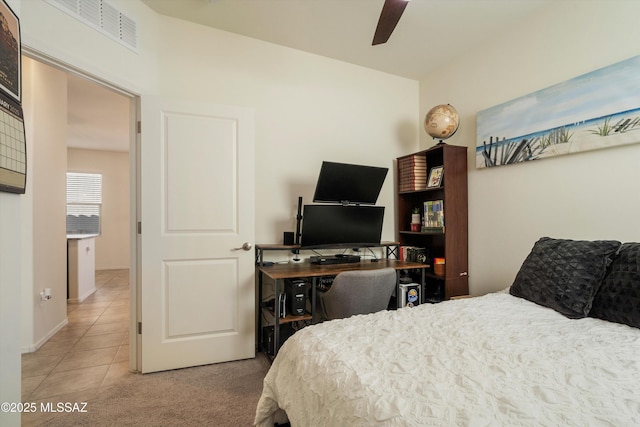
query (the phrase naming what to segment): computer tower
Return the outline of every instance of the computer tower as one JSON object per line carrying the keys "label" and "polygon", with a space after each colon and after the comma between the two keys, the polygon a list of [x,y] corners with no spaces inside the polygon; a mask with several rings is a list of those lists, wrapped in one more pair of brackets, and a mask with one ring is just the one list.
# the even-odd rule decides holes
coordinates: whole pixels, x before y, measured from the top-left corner
{"label": "computer tower", "polygon": [[307,283],[302,279],[287,279],[285,282],[286,304],[287,306],[288,314],[296,316],[305,315],[306,299],[306,293]]}
{"label": "computer tower", "polygon": [[[262,350],[271,356],[275,356],[275,349],[274,326],[266,326],[262,328]],[[280,335],[279,346],[281,347],[284,342],[295,333],[295,329],[289,323],[285,323],[279,325]]]}
{"label": "computer tower", "polygon": [[407,284],[400,284],[400,294],[401,292],[400,301],[401,303],[399,307],[411,307],[416,306],[420,304],[420,284],[416,283],[411,283]]}

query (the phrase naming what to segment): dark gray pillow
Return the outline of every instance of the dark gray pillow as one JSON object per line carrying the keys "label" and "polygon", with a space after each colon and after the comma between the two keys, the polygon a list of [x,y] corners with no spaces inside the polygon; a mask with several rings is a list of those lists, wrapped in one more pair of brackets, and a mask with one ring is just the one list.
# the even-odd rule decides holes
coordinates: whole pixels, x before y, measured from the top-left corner
{"label": "dark gray pillow", "polygon": [[579,318],[586,317],[591,308],[594,297],[604,276],[611,258],[619,248],[621,243],[617,241],[585,241],[558,239],[544,237],[537,241],[521,267],[510,290],[511,294],[553,309],[570,318]]}
{"label": "dark gray pillow", "polygon": [[624,243],[608,269],[601,286],[594,299],[589,316],[640,328],[640,243]]}

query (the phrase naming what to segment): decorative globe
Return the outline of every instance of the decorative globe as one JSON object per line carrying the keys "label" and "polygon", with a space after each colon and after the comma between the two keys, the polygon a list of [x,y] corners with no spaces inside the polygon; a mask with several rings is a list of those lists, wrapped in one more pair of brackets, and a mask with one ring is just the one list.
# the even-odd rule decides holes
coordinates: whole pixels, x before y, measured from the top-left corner
{"label": "decorative globe", "polygon": [[459,122],[459,116],[455,108],[448,104],[442,104],[434,107],[426,114],[425,118],[424,127],[426,131],[431,137],[443,140],[452,136],[458,128]]}

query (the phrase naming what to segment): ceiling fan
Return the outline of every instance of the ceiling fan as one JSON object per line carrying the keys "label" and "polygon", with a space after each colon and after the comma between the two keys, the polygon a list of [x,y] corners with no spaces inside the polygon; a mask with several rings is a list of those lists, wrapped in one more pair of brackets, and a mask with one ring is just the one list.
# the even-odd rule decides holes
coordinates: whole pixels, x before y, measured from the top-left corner
{"label": "ceiling fan", "polygon": [[373,39],[372,45],[376,45],[386,43],[394,30],[407,5],[410,0],[385,0],[379,19]]}

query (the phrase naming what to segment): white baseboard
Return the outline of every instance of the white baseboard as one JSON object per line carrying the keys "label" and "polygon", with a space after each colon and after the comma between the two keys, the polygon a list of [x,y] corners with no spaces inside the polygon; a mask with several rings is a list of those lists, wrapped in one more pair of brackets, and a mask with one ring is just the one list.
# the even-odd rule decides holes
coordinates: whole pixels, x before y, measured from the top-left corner
{"label": "white baseboard", "polygon": [[68,324],[68,319],[66,318],[55,327],[47,334],[37,342],[33,344],[27,346],[23,346],[21,349],[22,354],[35,352],[43,345],[54,335],[65,326]]}
{"label": "white baseboard", "polygon": [[84,294],[80,296],[76,299],[71,299],[70,297],[67,301],[70,303],[79,303],[83,301],[90,296],[96,291],[96,288],[94,287]]}

